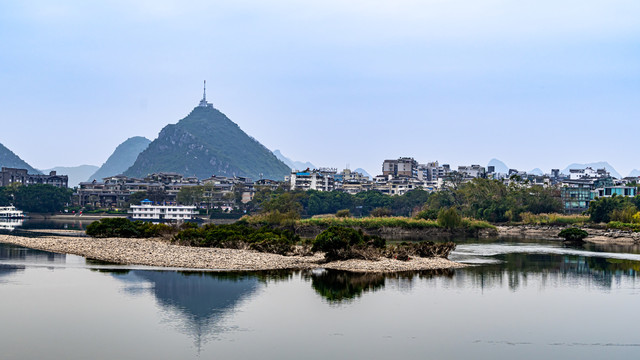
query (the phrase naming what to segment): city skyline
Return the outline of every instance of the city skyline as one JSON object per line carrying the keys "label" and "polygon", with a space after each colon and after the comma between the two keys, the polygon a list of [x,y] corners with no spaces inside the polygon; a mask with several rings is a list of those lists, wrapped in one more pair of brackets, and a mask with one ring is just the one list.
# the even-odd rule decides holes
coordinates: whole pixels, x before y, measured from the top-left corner
{"label": "city skyline", "polygon": [[207,100],[273,152],[278,149],[289,158],[322,166],[363,168],[375,176],[382,160],[408,155],[422,162],[437,161],[453,165],[486,164],[494,157],[519,170],[563,168],[571,163],[607,161],[624,176],[640,167],[634,149],[640,111],[640,48],[638,43],[640,4],[630,1],[534,2],[504,1],[352,1],[311,1],[303,3],[282,0],[266,3],[250,1],[180,2],[174,1],[112,2],[98,5],[76,1],[50,2],[40,1],[0,4],[0,107],[2,111],[0,142],[33,166],[41,169],[86,164],[100,166],[120,143],[133,135],[154,139],[163,127],[181,120],[197,105],[202,95],[202,81],[207,79]]}

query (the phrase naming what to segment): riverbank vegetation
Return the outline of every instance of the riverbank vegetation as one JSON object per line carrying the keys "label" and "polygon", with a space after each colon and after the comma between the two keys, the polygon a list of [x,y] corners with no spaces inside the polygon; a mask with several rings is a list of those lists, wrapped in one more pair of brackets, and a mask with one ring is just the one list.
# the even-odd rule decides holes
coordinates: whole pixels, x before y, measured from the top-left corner
{"label": "riverbank vegetation", "polygon": [[71,203],[71,198],[73,193],[73,189],[61,188],[46,184],[34,184],[27,186],[18,183],[14,183],[0,188],[0,206],[14,205],[19,209],[26,212],[49,213],[60,212]]}
{"label": "riverbank vegetation", "polygon": [[419,229],[431,229],[435,228],[442,229],[467,229],[471,230],[488,229],[494,229],[495,227],[487,222],[472,219],[462,218],[457,222],[449,223],[445,220],[439,222],[438,220],[428,220],[403,217],[374,217],[352,218],[326,217],[315,218],[299,220],[295,223],[300,227],[320,227],[341,226],[371,230],[378,230],[384,228]]}
{"label": "riverbank vegetation", "polygon": [[398,196],[385,195],[377,191],[367,191],[352,195],[337,191],[328,192],[314,191],[291,191],[263,189],[257,192],[250,207],[254,209],[259,209],[263,212],[297,213],[302,218],[323,214],[336,214],[339,210],[343,215],[347,209],[350,217],[364,217],[372,215],[376,217],[414,217],[426,220],[437,220],[440,210],[454,209],[461,217],[497,223],[520,221],[523,213],[538,214],[560,213],[562,209],[559,190],[534,186],[527,188],[514,185],[506,185],[499,181],[486,179],[475,179],[469,182],[449,187],[441,191],[431,193],[423,190],[417,189]]}
{"label": "riverbank vegetation", "polygon": [[165,235],[171,235],[177,232],[179,228],[164,224],[154,224],[149,222],[135,221],[131,221],[125,218],[104,218],[87,225],[86,234],[93,237],[102,238],[114,237],[129,238],[146,238],[159,237]]}
{"label": "riverbank vegetation", "polygon": [[238,249],[249,249],[261,252],[285,255],[310,255],[316,252],[324,252],[326,261],[354,259],[375,260],[385,257],[408,261],[411,257],[441,257],[446,258],[456,246],[452,243],[435,244],[431,242],[411,243],[404,243],[387,246],[386,240],[380,236],[364,234],[362,230],[350,227],[333,225],[311,240],[303,240],[290,229],[270,225],[256,226],[245,221],[219,225],[209,224],[199,227],[193,223],[183,223],[181,227],[137,221],[133,222],[124,218],[106,218],[88,225],[86,234],[98,238],[116,237],[127,238],[146,238],[164,236],[174,243],[187,246]]}
{"label": "riverbank vegetation", "polygon": [[436,244],[432,242],[426,241],[410,243],[406,242],[398,244],[387,246],[385,239],[375,235],[371,236],[364,234],[361,230],[340,226],[331,226],[317,236],[313,242],[312,251],[320,251],[325,252],[325,260],[329,261],[355,259],[370,260],[376,260],[383,257],[406,261],[411,259],[411,257],[438,257],[447,258],[451,251],[455,250],[455,244],[451,242],[440,243]]}
{"label": "riverbank vegetation", "polygon": [[549,214],[544,213],[542,214],[534,214],[527,212],[521,214],[521,219],[522,224],[529,225],[553,225],[557,226],[574,225],[583,225],[589,221],[591,217],[584,215],[567,215],[555,213]]}
{"label": "riverbank vegetation", "polygon": [[572,227],[564,229],[558,234],[558,236],[564,238],[566,242],[567,241],[574,242],[579,242],[584,240],[588,235],[588,233],[584,230],[578,228]]}

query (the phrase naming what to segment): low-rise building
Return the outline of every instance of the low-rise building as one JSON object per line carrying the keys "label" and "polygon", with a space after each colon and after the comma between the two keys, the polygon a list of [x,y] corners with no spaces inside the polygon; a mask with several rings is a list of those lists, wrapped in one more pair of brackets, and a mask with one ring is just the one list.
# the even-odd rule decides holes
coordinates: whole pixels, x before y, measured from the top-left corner
{"label": "low-rise building", "polygon": [[335,189],[334,184],[335,184],[334,175],[337,173],[337,169],[331,168],[319,168],[321,169],[308,170],[300,172],[293,171],[289,177],[291,190],[304,190],[331,191]]}
{"label": "low-rise building", "polygon": [[0,171],[0,186],[7,186],[13,183],[18,183],[27,186],[35,184],[46,184],[61,188],[68,188],[68,175],[58,175],[56,171],[51,171],[48,175],[40,174],[28,174],[28,170],[15,168],[2,167]]}
{"label": "low-rise building", "polygon": [[154,203],[146,198],[140,205],[131,205],[129,211],[132,220],[167,222],[179,222],[193,220],[197,214],[196,206],[168,205],[163,204],[161,205],[152,204]]}

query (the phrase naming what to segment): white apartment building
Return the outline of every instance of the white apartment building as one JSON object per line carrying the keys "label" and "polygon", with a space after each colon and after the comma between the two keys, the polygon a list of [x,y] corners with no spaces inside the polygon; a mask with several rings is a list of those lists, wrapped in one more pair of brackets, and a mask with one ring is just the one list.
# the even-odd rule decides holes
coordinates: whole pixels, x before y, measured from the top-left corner
{"label": "white apartment building", "polygon": [[150,200],[143,200],[140,205],[131,205],[129,212],[131,215],[132,220],[140,220],[166,222],[176,222],[194,219],[197,211],[195,206],[167,205],[154,205]]}
{"label": "white apartment building", "polygon": [[334,177],[337,173],[337,169],[329,168],[320,168],[322,169],[300,172],[293,171],[289,178],[291,190],[307,190],[330,191],[334,190]]}

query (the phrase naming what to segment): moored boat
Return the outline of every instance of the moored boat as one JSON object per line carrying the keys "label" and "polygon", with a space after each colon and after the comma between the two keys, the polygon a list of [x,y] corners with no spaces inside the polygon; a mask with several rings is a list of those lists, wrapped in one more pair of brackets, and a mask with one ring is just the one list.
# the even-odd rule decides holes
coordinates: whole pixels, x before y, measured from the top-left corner
{"label": "moored boat", "polygon": [[20,210],[17,209],[13,206],[3,206],[5,207],[0,207],[0,219],[19,219],[24,218],[24,213]]}

